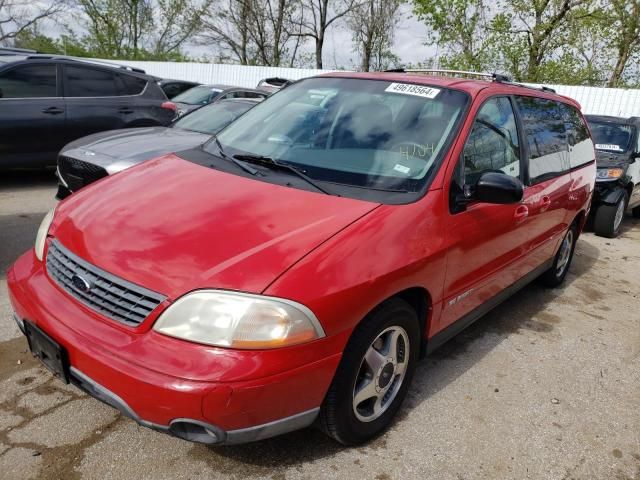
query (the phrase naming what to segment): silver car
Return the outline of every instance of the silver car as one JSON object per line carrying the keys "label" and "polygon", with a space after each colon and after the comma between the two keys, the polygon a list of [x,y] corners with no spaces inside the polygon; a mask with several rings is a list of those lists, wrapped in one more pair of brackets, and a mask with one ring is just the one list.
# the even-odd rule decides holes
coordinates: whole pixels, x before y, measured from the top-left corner
{"label": "silver car", "polygon": [[261,99],[242,98],[222,101],[207,105],[181,117],[168,127],[133,128],[101,132],[81,138],[68,144],[60,151],[57,161],[58,191],[56,197],[62,199],[83,187],[99,179],[118,172],[147,160],[170,153],[193,148],[203,143],[238,117],[258,103]]}

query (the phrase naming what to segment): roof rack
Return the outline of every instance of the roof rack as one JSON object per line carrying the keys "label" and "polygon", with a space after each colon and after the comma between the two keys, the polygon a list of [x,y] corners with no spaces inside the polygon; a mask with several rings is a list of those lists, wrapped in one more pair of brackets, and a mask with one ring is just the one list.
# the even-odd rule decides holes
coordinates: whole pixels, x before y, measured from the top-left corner
{"label": "roof rack", "polygon": [[60,55],[36,54],[38,55],[31,55],[27,56],[27,59],[37,60],[38,59],[63,59],[81,62],[107,66],[114,68],[121,69],[142,74],[146,74],[145,70],[138,68],[129,66],[106,61],[92,59],[88,58]]}
{"label": "roof rack", "polygon": [[471,78],[475,77],[483,79],[490,79],[495,82],[508,84],[525,88],[533,89],[547,92],[556,93],[554,89],[544,86],[537,87],[520,83],[513,82],[509,76],[502,74],[494,73],[476,72],[460,70],[434,69],[409,69],[399,68],[386,70],[383,72],[392,73],[432,73],[438,75],[444,75],[459,76],[463,78]]}
{"label": "roof rack", "polygon": [[400,73],[432,73],[438,75],[444,75],[459,76],[463,78],[477,77],[484,79],[491,79],[497,82],[510,82],[510,78],[506,75],[495,73],[476,72],[461,70],[439,69],[425,69],[427,68],[409,69],[399,68],[395,69],[385,70],[385,72]]}

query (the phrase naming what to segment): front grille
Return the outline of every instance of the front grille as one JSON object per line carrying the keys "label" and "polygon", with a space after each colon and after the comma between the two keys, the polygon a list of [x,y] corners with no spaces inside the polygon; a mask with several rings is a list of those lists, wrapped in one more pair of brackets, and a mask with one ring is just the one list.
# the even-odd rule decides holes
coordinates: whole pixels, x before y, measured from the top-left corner
{"label": "front grille", "polygon": [[167,297],[126,281],[100,269],[78,257],[63,246],[58,240],[53,240],[49,247],[46,260],[47,270],[51,278],[67,292],[92,309],[114,320],[130,326],[136,326],[143,322],[154,309]]}
{"label": "front grille", "polygon": [[58,168],[61,176],[67,184],[69,189],[74,192],[89,184],[109,175],[103,167],[67,156],[63,155],[59,155],[58,160]]}

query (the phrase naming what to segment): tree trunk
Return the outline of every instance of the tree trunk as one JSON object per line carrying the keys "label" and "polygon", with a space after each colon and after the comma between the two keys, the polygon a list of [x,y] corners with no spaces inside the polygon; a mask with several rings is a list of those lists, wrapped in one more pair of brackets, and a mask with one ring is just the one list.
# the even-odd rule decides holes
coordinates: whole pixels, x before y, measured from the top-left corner
{"label": "tree trunk", "polygon": [[323,62],[322,58],[324,38],[322,34],[319,37],[315,39],[315,46],[316,68],[318,69],[322,69],[323,67]]}

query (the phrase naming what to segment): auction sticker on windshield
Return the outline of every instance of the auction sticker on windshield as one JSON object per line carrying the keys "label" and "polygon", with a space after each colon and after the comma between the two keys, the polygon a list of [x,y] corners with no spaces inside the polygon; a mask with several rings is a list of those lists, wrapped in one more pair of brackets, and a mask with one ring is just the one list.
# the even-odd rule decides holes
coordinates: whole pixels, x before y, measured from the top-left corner
{"label": "auction sticker on windshield", "polygon": [[608,150],[619,151],[623,151],[623,150],[620,146],[611,144],[596,144],[594,149],[601,150]]}
{"label": "auction sticker on windshield", "polygon": [[384,90],[387,92],[395,93],[418,96],[431,99],[435,98],[441,90],[435,88],[411,84],[396,83],[392,83]]}

